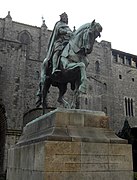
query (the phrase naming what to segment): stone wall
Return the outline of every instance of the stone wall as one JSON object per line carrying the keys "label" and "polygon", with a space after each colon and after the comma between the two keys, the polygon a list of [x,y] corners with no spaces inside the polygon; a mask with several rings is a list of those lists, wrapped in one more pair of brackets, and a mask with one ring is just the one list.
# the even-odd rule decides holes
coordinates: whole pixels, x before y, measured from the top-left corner
{"label": "stone wall", "polygon": [[[21,129],[22,127],[23,115],[28,111],[35,108],[36,94],[40,78],[40,72],[41,64],[46,55],[48,41],[51,33],[47,28],[44,21],[41,27],[36,27],[24,24],[18,23],[13,21],[9,13],[4,19],[0,19],[0,35],[1,39],[0,52],[0,66],[2,67],[0,89],[1,89],[0,93],[6,107],[8,126],[11,129]],[[136,86],[136,82],[134,81],[136,76],[136,72],[131,70],[131,72],[126,74],[126,71],[129,71],[133,67],[114,62],[112,55],[111,43],[104,41],[94,43],[93,51],[89,57],[90,63],[87,69],[88,83],[88,92],[87,96],[83,95],[80,100],[81,103],[80,108],[96,110],[102,110],[108,114],[111,118],[110,121],[110,125],[115,131],[119,131],[123,124],[125,118],[124,113],[124,107],[123,100],[125,96],[133,98],[135,103],[136,96],[135,92]],[[56,103],[58,89],[51,86],[50,92],[48,98],[49,106],[54,108],[60,105]],[[65,96],[66,100],[72,100],[72,93],[69,89]],[[135,121],[136,116],[128,118],[133,126]],[[121,80],[118,78],[120,73],[123,78]],[[27,37],[27,41],[25,41],[25,36]],[[136,106],[134,110],[136,112]]]}
{"label": "stone wall", "polygon": [[[0,96],[5,106],[7,126],[6,132],[5,143],[5,150],[4,163],[6,169],[7,163],[7,149],[13,146],[17,142],[20,135],[21,135],[23,123],[23,119],[24,113],[35,106],[35,99],[34,97],[36,93],[39,81],[39,77],[38,74],[40,74],[41,61],[44,59],[50,31],[48,31],[45,24],[43,23],[42,27],[36,27],[19,23],[13,21],[9,13],[4,19],[0,19]],[[27,97],[26,92],[29,92]],[[32,79],[32,74],[34,76]]]}
{"label": "stone wall", "polygon": [[[5,106],[7,121],[7,128],[11,137],[18,139],[18,134],[14,132],[22,131],[24,114],[35,108],[36,96],[40,79],[41,65],[46,55],[47,47],[51,31],[47,29],[44,21],[42,22],[42,26],[40,27],[33,26],[13,21],[10,12],[4,19],[0,18],[0,97],[2,99]],[[120,57],[116,63],[113,53],[114,50],[111,47],[111,43],[106,41],[95,42],[92,53],[88,57],[90,62],[87,69],[88,83],[88,94],[80,96],[80,101],[81,103],[79,108],[104,111],[110,118],[110,126],[116,133],[122,128],[125,118],[127,118],[131,127],[136,125],[136,112],[137,108],[136,103],[136,85],[137,87],[136,78],[137,74],[136,67],[137,57],[123,52],[116,51],[117,54],[121,54],[125,56],[130,57],[134,60],[131,64],[128,64],[128,58],[124,60],[124,64]],[[60,106],[57,102],[58,89],[54,87],[51,87],[48,97],[48,101],[49,107],[54,108]],[[125,116],[125,98],[133,100],[134,116]],[[71,101],[73,94],[68,85],[68,90],[65,96],[65,100]],[[8,142],[10,145],[10,138],[8,138]]]}
{"label": "stone wall", "polygon": [[23,24],[12,21],[10,13],[4,19],[0,19],[0,38],[1,36],[0,43],[0,65],[2,68],[0,79],[1,83],[0,84],[0,94],[6,109],[8,125],[8,129],[22,129],[22,125],[23,117],[24,113],[35,106],[35,96],[37,89],[39,81],[41,64],[42,60],[45,58],[46,50],[47,45],[50,32],[48,32],[44,22],[41,28]]}
{"label": "stone wall", "polygon": [[[0,79],[0,97],[2,98],[5,105],[7,115],[8,127],[10,129],[22,129],[23,119],[23,115],[28,111],[35,108],[36,96],[38,85],[40,80],[41,64],[46,55],[47,46],[51,32],[47,28],[44,21],[41,27],[32,26],[16,22],[13,21],[9,12],[5,19],[0,19],[0,65],[2,69]],[[136,113],[136,107],[135,103],[136,99],[136,95],[135,91],[137,83],[136,82],[136,67],[126,65],[122,64],[120,59],[118,63],[114,62],[112,54],[111,43],[104,41],[99,42],[101,43],[95,42],[92,53],[88,57],[90,62],[87,69],[88,83],[88,92],[87,96],[83,95],[81,96],[80,101],[81,103],[80,108],[96,110],[102,110],[107,113],[110,117],[110,125],[115,131],[119,131],[121,128],[125,119],[124,101],[124,97],[128,97],[134,99],[134,111]],[[57,100],[58,88],[51,87],[48,97],[49,106],[54,108],[60,105],[55,101]],[[73,94],[69,89],[65,95],[66,100],[71,100]],[[136,117],[134,112],[134,115],[134,117],[129,117],[130,123],[132,126],[135,125],[135,121]],[[123,79],[119,79],[119,75],[121,75]]]}
{"label": "stone wall", "polygon": [[5,113],[5,109],[1,101],[0,103],[0,146],[1,144],[0,149],[0,179],[3,180],[5,175],[5,171],[4,160],[5,150],[6,134],[7,123]]}
{"label": "stone wall", "polygon": [[[117,51],[118,61],[116,62],[113,55],[112,58],[113,63],[112,70],[113,79],[114,95],[113,99],[114,101],[113,113],[112,122],[113,122],[112,126],[115,131],[118,131],[118,129],[121,129],[124,123],[125,119],[127,119],[131,127],[136,126],[136,119],[137,119],[136,115],[137,107],[136,102],[137,96],[136,91],[137,85],[136,81],[137,75],[137,71],[136,66],[131,65],[133,64],[128,64],[125,62],[121,61],[121,58],[119,57],[121,54],[124,56],[123,57],[126,61],[126,57],[135,58],[135,64],[137,61],[137,57],[126,53],[124,54],[123,54],[121,53],[123,52]],[[133,110],[133,115],[132,113],[128,114],[128,111],[126,114],[126,108],[125,99],[130,100],[130,111]],[[129,110],[129,105],[127,101],[127,110]],[[131,106],[131,100],[133,100],[132,108]]]}

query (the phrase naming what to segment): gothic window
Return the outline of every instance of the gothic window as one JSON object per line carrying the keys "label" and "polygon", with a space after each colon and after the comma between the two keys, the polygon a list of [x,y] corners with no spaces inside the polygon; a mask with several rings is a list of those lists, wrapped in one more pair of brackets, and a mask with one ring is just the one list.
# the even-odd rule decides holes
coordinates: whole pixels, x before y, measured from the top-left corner
{"label": "gothic window", "polygon": [[96,61],[95,64],[95,69],[96,73],[99,73],[100,69],[100,65],[98,61]]}
{"label": "gothic window", "polygon": [[25,30],[21,32],[20,33],[18,37],[18,40],[23,44],[27,45],[31,43],[31,35],[29,34],[30,33]]}
{"label": "gothic window", "polygon": [[132,98],[129,98],[125,97],[125,116],[130,116],[128,117],[134,116],[134,103]]}
{"label": "gothic window", "polygon": [[30,46],[31,40],[31,36],[28,31],[25,30],[19,33],[21,34],[18,35],[18,39],[22,44],[22,48],[26,53],[26,57],[29,58]]}
{"label": "gothic window", "polygon": [[131,116],[131,108],[130,103],[130,99],[128,97],[128,115]]}
{"label": "gothic window", "polygon": [[125,108],[126,116],[128,116],[128,109],[127,102],[127,98],[125,98]]}

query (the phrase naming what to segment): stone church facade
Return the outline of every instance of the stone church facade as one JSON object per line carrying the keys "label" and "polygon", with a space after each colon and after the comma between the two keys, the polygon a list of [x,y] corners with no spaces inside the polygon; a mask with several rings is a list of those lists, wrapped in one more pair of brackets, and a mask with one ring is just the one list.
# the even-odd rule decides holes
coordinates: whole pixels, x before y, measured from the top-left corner
{"label": "stone church facade", "polygon": [[[51,32],[47,27],[44,20],[41,27],[32,26],[13,21],[9,11],[8,14],[5,18],[0,18],[0,128],[1,138],[0,140],[2,145],[0,149],[0,174],[3,174],[6,168],[7,149],[16,143],[22,132],[22,127],[23,129],[25,115],[30,111],[35,108],[36,95],[40,78],[40,72],[41,64],[46,55],[47,47]],[[117,50],[111,48],[111,43],[106,41],[95,42],[93,52],[88,57],[90,62],[87,69],[88,83],[88,91],[87,95],[81,95],[79,108],[88,109],[98,111],[104,111],[110,118],[110,127],[117,133],[122,129],[125,119],[127,119],[131,127],[135,127],[137,124],[137,107],[136,103],[137,99],[136,91],[137,87],[137,56]],[[57,99],[57,89],[52,87],[48,97],[49,105],[50,107],[54,108],[58,105],[55,100]],[[72,97],[72,93],[69,89],[65,96],[66,100],[70,100]]]}

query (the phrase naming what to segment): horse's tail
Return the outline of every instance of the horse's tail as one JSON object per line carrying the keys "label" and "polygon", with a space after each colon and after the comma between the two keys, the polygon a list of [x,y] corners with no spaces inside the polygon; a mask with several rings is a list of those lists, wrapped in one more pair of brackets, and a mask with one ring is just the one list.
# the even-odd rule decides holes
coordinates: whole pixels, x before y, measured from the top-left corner
{"label": "horse's tail", "polygon": [[42,64],[41,69],[41,73],[39,86],[36,96],[37,94],[36,107],[38,107],[42,104],[43,98],[43,90],[45,83],[47,77],[49,73],[49,60],[46,58],[45,58]]}
{"label": "horse's tail", "polygon": [[41,69],[41,83],[44,83],[47,76],[50,76],[52,71],[52,67],[51,58],[50,60],[46,58],[45,58],[42,64]]}

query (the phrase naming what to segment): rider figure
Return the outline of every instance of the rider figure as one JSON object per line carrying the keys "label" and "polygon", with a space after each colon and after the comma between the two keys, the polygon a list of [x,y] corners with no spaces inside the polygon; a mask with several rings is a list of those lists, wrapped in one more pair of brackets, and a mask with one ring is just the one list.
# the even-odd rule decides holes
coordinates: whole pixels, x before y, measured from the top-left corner
{"label": "rider figure", "polygon": [[37,107],[41,104],[41,98],[42,96],[41,91],[42,85],[44,82],[46,77],[45,66],[47,62],[47,61],[51,62],[52,66],[52,74],[54,74],[54,72],[60,71],[59,68],[60,56],[64,48],[67,44],[68,43],[71,36],[72,36],[72,32],[68,25],[68,17],[66,13],[65,12],[60,15],[60,20],[57,22],[56,23],[53,30],[49,41],[47,55],[43,62],[42,66],[41,75],[41,80],[39,85],[39,89],[37,93],[37,96],[38,98],[36,103]]}
{"label": "rider figure", "polygon": [[60,21],[57,22],[54,27],[49,43],[47,56],[46,60],[47,59],[50,61],[52,61],[52,74],[54,74],[54,72],[59,71],[59,68],[60,56],[65,46],[67,45],[72,34],[72,32],[68,25],[68,17],[66,13],[65,12],[60,15]]}

